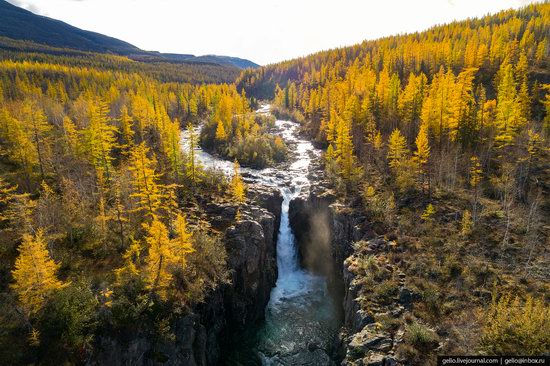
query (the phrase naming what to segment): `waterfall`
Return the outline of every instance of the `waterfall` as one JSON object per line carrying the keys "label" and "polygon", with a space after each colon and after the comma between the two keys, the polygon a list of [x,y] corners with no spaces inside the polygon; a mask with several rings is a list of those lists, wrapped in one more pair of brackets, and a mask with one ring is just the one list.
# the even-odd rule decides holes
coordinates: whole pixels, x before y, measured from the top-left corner
{"label": "waterfall", "polygon": [[295,239],[290,227],[289,218],[289,209],[290,201],[297,196],[297,191],[286,188],[281,189],[283,197],[280,225],[277,246],[277,262],[279,278],[282,281],[295,273],[299,269],[298,258],[298,253],[295,242]]}
{"label": "waterfall", "polygon": [[[327,289],[327,281],[325,277],[313,274],[300,266],[297,244],[289,222],[289,203],[309,188],[308,170],[313,156],[319,153],[309,141],[302,139],[299,135],[299,125],[293,122],[277,120],[275,124],[279,134],[289,146],[292,163],[285,167],[277,167],[258,170],[241,167],[241,172],[254,182],[277,187],[281,190],[283,198],[277,248],[278,277],[266,309],[265,323],[248,330],[238,342],[238,346],[228,358],[229,365],[257,365],[260,359],[263,365],[296,365],[305,364],[330,365],[331,361],[327,354],[319,351],[330,349],[339,326],[339,322],[335,304]],[[204,166],[219,169],[227,174],[231,174],[232,163],[213,156],[198,148],[197,156]],[[268,113],[269,106],[259,109],[258,113]],[[185,145],[186,135],[182,133],[182,145]]]}

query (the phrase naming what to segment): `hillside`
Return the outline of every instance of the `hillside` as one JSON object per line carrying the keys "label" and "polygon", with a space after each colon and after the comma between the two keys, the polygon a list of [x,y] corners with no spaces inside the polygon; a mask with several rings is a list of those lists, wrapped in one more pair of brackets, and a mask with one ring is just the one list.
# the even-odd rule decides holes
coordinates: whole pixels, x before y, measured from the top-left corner
{"label": "hillside", "polygon": [[536,74],[536,78],[550,83],[546,61],[550,47],[547,43],[548,33],[548,2],[514,11],[504,11],[494,15],[434,27],[426,31],[387,37],[375,40],[368,40],[352,46],[323,51],[304,57],[270,65],[256,70],[245,71],[237,83],[258,97],[273,98],[276,84],[284,88],[290,82],[294,81],[310,88],[325,84],[337,78],[345,78],[349,71],[359,71],[365,68],[374,70],[376,76],[384,69],[398,77],[401,84],[406,82],[410,73],[416,74],[423,73],[429,79],[443,67],[457,73],[467,67],[478,67],[485,78],[484,83],[489,85],[492,78],[507,55],[516,59],[521,51],[528,52],[530,58],[537,59],[537,63],[532,63],[529,71]]}
{"label": "hillside", "polygon": [[[550,349],[548,322],[550,291],[549,256],[550,214],[550,38],[550,3],[545,2],[514,10],[434,27],[422,32],[369,41],[243,72],[236,85],[256,98],[272,98],[279,117],[301,121],[303,132],[325,151],[318,185],[302,206],[328,211],[328,227],[334,226],[333,256],[340,259],[346,283],[346,334],[347,350],[344,363],[352,365],[396,364],[433,365],[437,354],[547,354]],[[307,223],[298,227],[308,227],[305,208],[296,215]]]}
{"label": "hillside", "polygon": [[[239,222],[241,215],[250,219],[260,215],[265,226],[253,234],[231,232],[235,241],[243,240],[250,246],[269,243],[264,239],[274,235],[274,216],[247,199],[248,189],[240,178],[237,162],[235,173],[230,177],[202,165],[195,154],[199,137],[193,128],[204,123],[204,132],[223,128],[224,134],[215,133],[215,141],[232,160],[261,160],[264,165],[272,164],[276,153],[284,155],[285,145],[267,132],[270,120],[256,117],[247,98],[237,92],[233,84],[204,83],[217,74],[203,75],[205,70],[219,72],[221,65],[197,64],[141,63],[119,56],[46,47],[46,53],[23,51],[38,45],[27,42],[2,39],[11,49],[0,51],[0,306],[7,311],[0,313],[0,364],[84,364],[93,355],[98,359],[102,354],[100,342],[114,334],[113,342],[124,342],[128,337],[140,339],[151,349],[158,347],[161,338],[166,337],[166,344],[176,349],[171,329],[157,327],[159,321],[167,324],[183,317],[197,318],[192,311],[208,297],[220,293],[232,274],[244,272],[240,265],[229,265],[231,254],[222,238],[225,230]],[[192,323],[178,328],[179,334],[194,331]],[[33,287],[24,295],[16,283]],[[209,342],[218,347],[218,328]],[[245,290],[237,289],[234,297],[242,297]],[[187,145],[182,143],[182,132],[185,128]],[[271,285],[266,284],[260,291],[269,291]],[[220,354],[209,353],[208,357],[217,358]],[[95,364],[113,364],[97,360]],[[263,305],[256,310],[263,315]]]}
{"label": "hillside", "polygon": [[199,63],[209,63],[241,69],[258,67],[258,65],[250,61],[234,57],[210,55],[201,56],[172,54],[146,51],[142,50],[135,46],[123,41],[97,33],[80,29],[58,20],[43,16],[37,15],[31,12],[13,5],[4,0],[0,0],[0,36],[18,40],[31,41],[38,44],[64,49],[70,49],[98,53],[105,53],[126,56],[132,59],[149,62]]}
{"label": "hillside", "polygon": [[241,70],[235,67],[203,62],[178,62],[156,61],[150,59],[146,62],[135,61],[125,56],[109,54],[95,53],[71,49],[58,48],[39,44],[29,41],[13,40],[8,38],[0,37],[0,60],[16,60],[22,62],[42,62],[70,66],[87,67],[111,71],[121,71],[141,73],[162,82],[178,82],[199,84],[204,83],[232,83],[238,76]]}

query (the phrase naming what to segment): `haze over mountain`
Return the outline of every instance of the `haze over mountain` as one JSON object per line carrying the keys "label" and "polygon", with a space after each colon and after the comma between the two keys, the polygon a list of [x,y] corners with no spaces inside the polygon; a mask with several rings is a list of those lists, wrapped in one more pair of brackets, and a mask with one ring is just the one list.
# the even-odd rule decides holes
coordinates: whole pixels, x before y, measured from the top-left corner
{"label": "haze over mountain", "polygon": [[36,14],[13,5],[4,0],[0,0],[0,36],[21,40],[26,40],[49,46],[101,53],[108,53],[126,56],[136,60],[150,62],[214,63],[219,65],[235,67],[241,69],[258,67],[258,65],[251,61],[235,57],[211,55],[197,56],[185,54],[162,53],[151,51],[145,51],[131,44],[118,39],[94,32],[83,30],[58,20]]}

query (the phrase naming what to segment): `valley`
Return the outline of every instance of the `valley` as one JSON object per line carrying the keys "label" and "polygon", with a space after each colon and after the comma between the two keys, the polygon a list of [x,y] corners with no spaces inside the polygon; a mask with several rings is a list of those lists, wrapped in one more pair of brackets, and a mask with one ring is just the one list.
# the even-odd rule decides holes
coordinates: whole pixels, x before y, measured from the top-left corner
{"label": "valley", "polygon": [[265,366],[270,365],[435,366],[440,355],[548,356],[550,349],[550,191],[550,3],[543,1],[481,17],[434,26],[424,31],[380,38],[263,66],[241,58],[148,52],[129,44],[0,2],[0,64],[0,308],[0,365],[110,365]]}

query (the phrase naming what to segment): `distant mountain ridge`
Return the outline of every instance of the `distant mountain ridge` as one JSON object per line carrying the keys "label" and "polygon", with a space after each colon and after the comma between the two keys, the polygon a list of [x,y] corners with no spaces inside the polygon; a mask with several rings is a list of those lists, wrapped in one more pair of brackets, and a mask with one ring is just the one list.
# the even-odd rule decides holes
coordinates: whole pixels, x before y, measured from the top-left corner
{"label": "distant mountain ridge", "polygon": [[243,69],[248,68],[255,68],[260,66],[251,61],[235,57],[211,55],[197,56],[186,54],[163,53],[151,51],[145,51],[127,42],[95,32],[83,30],[58,20],[36,14],[11,4],[4,0],[0,0],[0,36],[18,40],[25,40],[53,47],[100,53],[107,53],[125,56],[139,61],[148,62],[205,63],[211,63]]}

